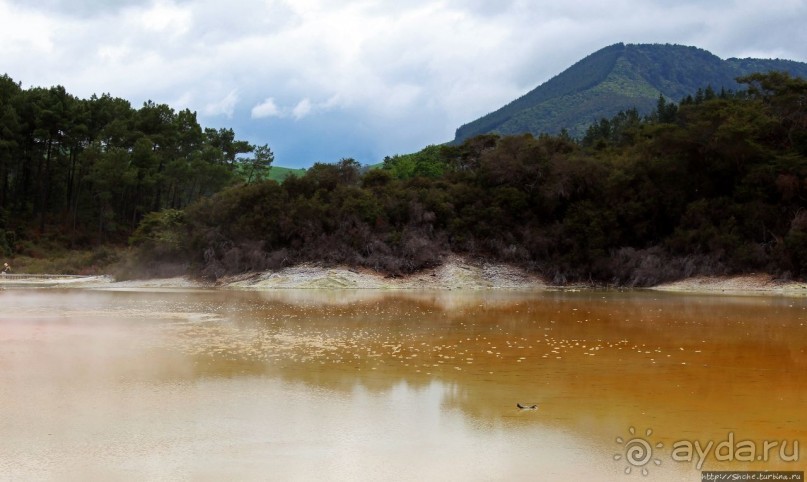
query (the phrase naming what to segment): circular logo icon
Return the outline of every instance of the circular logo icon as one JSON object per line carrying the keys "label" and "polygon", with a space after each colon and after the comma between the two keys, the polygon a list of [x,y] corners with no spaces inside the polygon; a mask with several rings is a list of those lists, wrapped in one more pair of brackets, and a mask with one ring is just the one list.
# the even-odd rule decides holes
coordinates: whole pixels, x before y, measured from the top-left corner
{"label": "circular logo icon", "polygon": [[[631,436],[626,442],[621,436],[616,438],[617,443],[624,446],[624,453],[614,454],[614,460],[620,461],[624,458],[628,465],[625,469],[625,474],[631,474],[633,467],[641,467],[641,473],[646,476],[649,472],[645,466],[652,460],[655,465],[661,465],[661,460],[657,458],[653,459],[653,446],[649,441],[642,437],[637,437],[633,426],[628,429]],[[652,429],[647,429],[644,436],[649,438],[652,434]],[[663,443],[656,443],[655,448],[663,448]]]}

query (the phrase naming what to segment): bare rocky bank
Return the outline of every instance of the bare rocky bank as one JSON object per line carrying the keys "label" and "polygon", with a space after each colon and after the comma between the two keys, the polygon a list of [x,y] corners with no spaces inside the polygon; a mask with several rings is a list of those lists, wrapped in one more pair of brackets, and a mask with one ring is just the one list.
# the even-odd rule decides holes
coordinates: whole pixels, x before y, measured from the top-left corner
{"label": "bare rocky bank", "polygon": [[[13,287],[61,287],[123,289],[192,289],[209,288],[255,290],[290,289],[324,289],[328,290],[349,289],[412,290],[473,290],[496,289],[541,290],[554,288],[547,281],[538,275],[510,265],[475,261],[452,255],[440,267],[401,277],[390,277],[370,269],[358,269],[346,267],[325,267],[309,263],[288,267],[275,271],[255,272],[225,277],[213,282],[183,277],[118,281],[108,276],[100,276],[75,279],[39,281],[15,280]],[[685,293],[748,294],[800,296],[807,296],[807,283],[795,281],[781,281],[768,274],[750,274],[730,277],[696,277],[663,284],[650,288],[654,290]],[[13,285],[0,278],[0,288]],[[562,288],[567,289],[576,287],[567,286]]]}
{"label": "bare rocky bank", "polygon": [[434,289],[440,290],[459,289],[544,289],[548,286],[541,277],[510,265],[475,262],[454,256],[437,268],[401,277],[391,277],[370,269],[357,269],[340,266],[326,267],[310,263],[287,267],[276,271],[254,272],[220,278],[214,282],[183,277],[118,281],[108,276],[45,279],[37,278],[19,278],[4,280],[0,278],[0,287],[59,287],[127,289],[183,288],[187,289],[202,288],[242,289],[249,290],[292,289]]}
{"label": "bare rocky bank", "polygon": [[323,267],[311,264],[303,264],[273,272],[253,273],[220,279],[217,285],[229,288],[252,289],[403,289],[544,289],[547,285],[541,277],[509,265],[472,262],[458,257],[451,257],[442,266],[403,277],[390,277],[369,269],[358,269],[342,267]]}
{"label": "bare rocky bank", "polygon": [[662,291],[699,293],[772,294],[795,296],[807,296],[807,283],[798,281],[787,281],[779,280],[768,274],[750,274],[734,276],[714,277],[695,277],[659,285],[650,289]]}
{"label": "bare rocky bank", "polygon": [[[254,272],[224,277],[213,282],[183,277],[118,281],[108,276],[101,276],[71,279],[49,279],[13,280],[14,287],[69,287],[122,289],[197,288],[213,288],[259,290],[280,289],[418,289],[544,289],[548,286],[541,277],[510,265],[476,262],[458,257],[450,257],[440,267],[401,277],[391,277],[370,269],[358,269],[341,266],[329,267],[308,263],[287,267],[276,271]],[[5,283],[0,278],[0,288]]]}

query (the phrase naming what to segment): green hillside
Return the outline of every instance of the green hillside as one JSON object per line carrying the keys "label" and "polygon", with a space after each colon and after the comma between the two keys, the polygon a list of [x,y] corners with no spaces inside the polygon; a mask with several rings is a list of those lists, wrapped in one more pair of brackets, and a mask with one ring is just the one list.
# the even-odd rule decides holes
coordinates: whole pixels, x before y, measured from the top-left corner
{"label": "green hillside", "polygon": [[300,169],[290,168],[278,166],[272,166],[266,176],[267,179],[274,180],[278,182],[281,182],[291,175],[294,175],[300,177],[306,173],[306,169]]}
{"label": "green hillside", "polygon": [[477,135],[490,133],[504,135],[558,133],[565,128],[574,136],[581,137],[591,123],[599,119],[611,117],[620,111],[636,107],[641,114],[649,112],[655,107],[660,94],[676,102],[708,85],[717,90],[738,90],[737,77],[755,72],[786,71],[792,75],[807,78],[807,64],[793,61],[774,59],[721,59],[705,50],[689,46],[650,44],[624,44],[620,43],[602,49],[588,56],[560,74],[507,105],[459,128],[456,132],[455,144]]}

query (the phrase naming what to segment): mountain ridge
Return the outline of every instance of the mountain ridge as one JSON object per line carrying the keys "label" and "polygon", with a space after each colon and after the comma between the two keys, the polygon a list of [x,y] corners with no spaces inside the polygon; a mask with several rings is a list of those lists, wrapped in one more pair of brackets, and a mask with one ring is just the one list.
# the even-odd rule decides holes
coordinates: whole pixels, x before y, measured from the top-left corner
{"label": "mountain ridge", "polygon": [[516,135],[526,133],[537,135],[543,133],[556,134],[565,128],[572,136],[582,136],[589,124],[603,118],[609,118],[620,111],[635,107],[641,113],[648,113],[655,107],[660,95],[676,103],[688,95],[695,95],[697,90],[709,86],[716,90],[735,90],[740,87],[735,78],[757,72],[786,71],[792,75],[807,78],[807,63],[779,59],[729,58],[724,60],[708,51],[697,47],[671,44],[630,44],[618,43],[603,48],[585,57],[554,77],[502,107],[458,128],[453,143],[460,143],[468,138],[483,134]]}

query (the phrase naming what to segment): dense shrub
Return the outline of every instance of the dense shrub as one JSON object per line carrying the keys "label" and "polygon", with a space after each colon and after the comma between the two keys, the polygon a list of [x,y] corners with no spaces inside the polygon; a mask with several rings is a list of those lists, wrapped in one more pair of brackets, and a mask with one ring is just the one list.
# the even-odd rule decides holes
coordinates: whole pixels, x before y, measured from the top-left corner
{"label": "dense shrub", "polygon": [[541,272],[556,282],[591,281],[643,287],[686,276],[766,270],[786,277],[807,275],[807,160],[804,145],[807,114],[807,83],[777,74],[744,79],[752,88],[747,92],[693,99],[675,108],[661,101],[658,112],[643,120],[632,111],[594,126],[580,145],[565,136],[477,137],[459,146],[431,146],[416,155],[388,157],[383,168],[362,173],[355,161],[345,159],[334,165],[316,164],[303,177],[231,187],[184,210],[184,217],[169,211],[146,217],[132,240],[155,257],[182,257],[201,274],[213,277],[249,270],[272,269],[302,261],[365,266],[396,275],[433,267],[450,251],[516,264]]}

